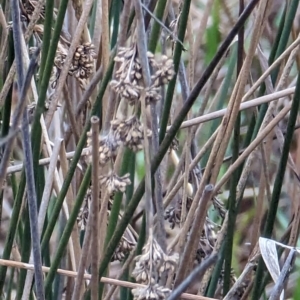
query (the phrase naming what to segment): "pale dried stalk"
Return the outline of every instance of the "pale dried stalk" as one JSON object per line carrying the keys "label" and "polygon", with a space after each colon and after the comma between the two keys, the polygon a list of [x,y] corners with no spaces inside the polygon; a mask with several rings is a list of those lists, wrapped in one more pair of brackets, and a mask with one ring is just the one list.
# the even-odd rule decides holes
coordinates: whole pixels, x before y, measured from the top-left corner
{"label": "pale dried stalk", "polygon": [[[214,248],[211,255],[215,254],[219,252],[222,245],[224,239],[227,233],[228,225],[228,217],[229,215],[227,211],[221,228],[219,232],[218,233],[217,238],[215,243]],[[198,290],[198,295],[204,294],[210,281],[212,272],[213,272],[213,266],[206,271],[204,275],[201,283]]]}
{"label": "pale dried stalk", "polygon": [[[18,165],[8,167],[7,172],[7,174],[10,174],[21,171],[23,167],[23,163],[19,163],[21,164],[16,164]],[[50,163],[50,157],[47,157],[39,160],[39,165],[46,165]],[[71,151],[66,153],[66,157],[67,159],[71,159],[74,157],[75,153],[75,151]],[[88,148],[84,148],[82,152],[81,156],[84,156],[89,154],[89,150]]]}
{"label": "pale dried stalk", "polygon": [[[77,270],[79,263],[81,255],[81,250],[79,235],[76,225],[73,228],[69,242],[71,257],[74,256],[72,263],[73,270]],[[62,185],[62,183],[63,179],[66,178],[67,173],[69,169],[69,165],[66,157],[65,144],[63,143],[61,148],[60,151],[60,163],[62,176],[62,180],[58,179],[57,181],[59,189],[60,192]],[[63,210],[65,213],[73,210],[74,202],[74,195],[71,186],[69,186],[66,196],[66,201],[63,202]],[[73,250],[74,254],[71,254]],[[68,216],[66,214],[67,218],[68,220]]]}
{"label": "pale dried stalk", "polygon": [[[128,288],[132,288],[141,287],[146,288],[146,285],[138,284],[130,282],[124,281],[119,280],[105,277],[101,277],[100,282],[107,284],[122,286]],[[8,260],[0,259],[0,265],[21,269],[34,270],[34,265],[26,263],[18,262],[10,260]],[[183,293],[181,296],[182,299],[191,300],[217,300],[217,299],[200,296],[198,296],[186,293]],[[74,278],[77,277],[77,272],[61,269],[57,269],[57,273],[63,275]],[[42,270],[44,273],[48,273],[50,269],[49,267],[44,266],[43,265]],[[88,274],[84,274],[84,278],[88,280],[90,280],[92,275]]]}
{"label": "pale dried stalk", "polygon": [[71,129],[72,129],[72,134],[73,132],[76,143],[78,142],[80,136],[78,128],[78,122],[76,119],[76,117],[73,110],[73,107],[69,94],[69,92],[66,84],[63,89],[64,99],[64,101],[68,117],[69,117]]}
{"label": "pale dried stalk", "polygon": [[228,180],[232,174],[237,168],[245,159],[263,140],[274,128],[285,116],[289,111],[291,107],[291,103],[290,105],[285,106],[271,122],[261,131],[260,132],[254,140],[243,152],[234,163],[230,166],[226,172],[217,184],[216,183],[215,189],[213,195],[215,196],[220,189]]}
{"label": "pale dried stalk", "polygon": [[[93,5],[97,5],[95,9],[96,9],[95,20],[94,28],[93,33],[94,33],[92,39],[93,45],[95,46],[95,50],[98,57],[99,57],[99,52],[101,40],[102,26],[101,19],[102,21],[102,1],[98,1]],[[98,61],[97,64],[99,63]]]}
{"label": "pale dried stalk", "polygon": [[186,218],[187,212],[186,206],[187,204],[189,182],[189,174],[190,176],[189,168],[191,155],[190,151],[192,140],[192,128],[188,129],[187,139],[185,149],[185,159],[184,178],[184,182],[182,199],[181,212],[180,222],[180,226],[181,228],[183,223],[184,224]]}
{"label": "pale dried stalk", "polygon": [[[218,135],[212,150],[198,190],[195,196],[183,228],[186,233],[192,223],[197,224],[203,220],[203,215],[206,216],[206,210],[200,210],[198,209],[194,219],[193,217],[200,198],[204,190],[205,186],[210,176],[210,181],[213,185],[217,178],[227,146],[239,109],[243,94],[244,88],[249,75],[246,75],[250,67],[260,35],[261,28],[263,24],[263,20],[266,4],[266,2],[260,2],[257,16],[253,31],[249,52],[246,58],[238,79],[237,83],[230,99],[227,112],[223,119]],[[192,263],[192,257],[191,253],[195,253],[202,230],[203,225],[202,223],[198,226],[193,226],[190,235],[194,239],[190,239],[186,246],[177,271],[175,286],[181,282],[191,267]],[[182,235],[179,242],[179,254],[187,236]],[[207,210],[208,206],[205,207]]]}
{"label": "pale dried stalk", "polygon": [[2,27],[2,31],[4,36],[4,40],[6,40],[8,35],[8,28],[5,16],[3,10],[2,5],[0,5],[0,23]]}
{"label": "pale dried stalk", "polygon": [[[295,91],[295,87],[291,87],[278,92],[275,92],[271,94],[256,98],[252,100],[245,102],[241,103],[240,106],[239,111],[246,110],[244,109],[252,108],[261,104],[270,102],[278,99],[284,97],[292,95]],[[202,116],[191,119],[183,122],[180,128],[182,129],[185,128],[196,125],[221,117],[225,116],[228,112],[228,108],[227,108],[206,114]],[[169,126],[166,128],[168,129],[171,127]]]}
{"label": "pale dried stalk", "polygon": [[90,10],[94,1],[92,0],[86,0],[80,19],[77,26],[70,46],[68,50],[68,54],[66,58],[65,62],[60,74],[56,89],[53,96],[52,95],[51,103],[46,115],[45,120],[47,128],[49,128],[51,122],[55,111],[57,106],[58,100],[62,93],[62,91],[66,81],[71,64],[73,60],[73,56],[80,41],[81,35],[88,19]]}
{"label": "pale dried stalk", "polygon": [[[178,181],[178,178],[182,172],[182,167],[184,166],[186,149],[185,147],[184,150],[180,158],[180,160],[175,150],[172,149],[169,154],[169,160],[171,160],[172,161],[175,168],[175,169],[170,180],[168,184],[168,187],[165,195],[168,195]],[[191,197],[191,194],[190,195]]]}
{"label": "pale dried stalk", "polygon": [[99,219],[98,214],[99,216],[99,149],[99,118],[94,116],[91,118],[92,130],[92,186],[92,191],[91,212],[90,210],[91,218],[91,233],[93,237],[91,243],[91,298],[93,300],[98,300],[98,286],[99,278],[98,274],[99,254],[99,238],[98,240],[99,232],[98,227]]}
{"label": "pale dried stalk", "polygon": [[3,43],[0,55],[0,69],[2,73],[4,69],[4,64],[7,51],[8,43],[8,31],[7,24],[5,16],[3,12],[2,6],[0,4],[0,22],[2,29],[3,34],[2,39]]}
{"label": "pale dried stalk", "polygon": [[192,22],[192,18],[190,18],[188,19],[187,28],[187,34],[189,45],[189,56],[188,75],[189,89],[191,90],[194,86],[194,75],[195,61],[194,42],[193,35]]}
{"label": "pale dried stalk", "polygon": [[[103,74],[102,69],[103,68],[99,68],[94,75],[87,86],[86,89],[83,94],[82,97],[75,110],[75,118],[78,118],[84,107],[89,100],[92,104],[92,94],[96,91],[94,91]],[[71,127],[69,124],[66,129],[64,135],[64,139],[66,143],[67,146],[71,135]]]}
{"label": "pale dried stalk", "polygon": [[251,66],[252,62],[258,43],[262,31],[265,25],[268,14],[267,10],[268,6],[268,1],[260,2],[257,12],[256,20],[255,21],[252,35],[249,49],[244,61],[242,68],[239,74],[238,79],[231,96],[228,107],[228,114],[224,116],[224,126],[222,126],[223,130],[219,131],[219,136],[217,137],[218,143],[216,140],[216,148],[219,148],[218,153],[216,157],[215,165],[211,177],[211,182],[214,184],[217,178],[219,171],[219,166],[221,166],[226,149],[239,111],[239,107],[242,99],[249,74],[249,70]]}
{"label": "pale dried stalk", "polygon": [[228,1],[224,0],[226,1],[222,1],[221,4],[224,10],[224,13],[227,15],[229,23],[227,26],[229,25],[230,26],[234,26],[234,25],[236,21],[234,17],[232,11],[233,13],[233,6],[237,5],[235,4],[234,1],[229,0],[231,1],[229,1],[230,5],[228,5]]}
{"label": "pale dried stalk", "polygon": [[[286,64],[282,69],[282,73],[278,83],[275,90],[276,91],[284,87],[287,83],[287,79],[295,60],[295,57],[298,51],[298,46],[291,53]],[[272,102],[269,106],[262,123],[261,128],[264,128],[270,121],[273,117],[273,114],[276,109],[276,102]],[[284,141],[284,137],[281,129],[277,125],[275,128],[275,132],[279,146],[281,152],[283,147]],[[258,47],[258,54],[262,69],[267,69],[267,60],[260,49]],[[265,81],[266,89],[268,93],[273,93],[274,89],[270,77],[267,77]],[[298,172],[296,169],[295,164],[290,153],[288,159],[288,164],[291,168],[296,176],[299,177]],[[272,139],[269,139],[270,144],[272,141]],[[299,181],[296,182],[299,183]]]}
{"label": "pale dried stalk", "polygon": [[[210,203],[211,197],[213,190],[213,185],[210,184],[205,186],[197,207],[195,214],[197,216],[201,216],[196,219],[191,228],[189,236],[187,240],[186,246],[182,254],[182,259],[178,268],[176,277],[174,287],[177,287],[184,279],[188,272],[191,268],[189,259],[186,258],[190,257],[194,257],[193,247],[194,247],[193,243],[196,239],[198,245],[199,238],[196,237],[198,233],[202,234],[202,229],[206,218],[206,214],[199,214],[199,212],[206,212]],[[191,260],[194,261],[194,259]]]}
{"label": "pale dried stalk", "polygon": [[[259,192],[257,196],[256,206],[255,211],[256,209],[256,214],[254,214],[253,223],[253,227],[251,231],[252,232],[251,237],[251,242],[250,240],[251,246],[250,245],[251,249],[250,251],[252,251],[260,235],[260,228],[262,220],[263,215],[265,211],[264,206],[264,202],[266,190],[266,176],[261,172],[259,187]],[[264,166],[260,167],[263,168]],[[262,147],[261,145],[260,148]]]}
{"label": "pale dried stalk", "polygon": [[90,211],[86,228],[83,244],[82,249],[82,253],[80,259],[79,265],[74,288],[72,296],[72,300],[77,300],[81,299],[81,293],[83,286],[83,279],[85,279],[85,270],[87,265],[91,243],[92,231],[92,220],[93,220],[91,211]]}
{"label": "pale dried stalk", "polygon": [[198,51],[201,47],[202,40],[205,32],[207,28],[207,25],[208,19],[211,14],[212,9],[214,1],[215,0],[208,0],[205,6],[205,9],[203,15],[202,15],[198,30],[197,31],[196,38],[194,44],[194,49],[193,49],[195,64],[197,61]]}
{"label": "pale dried stalk", "polygon": [[255,91],[256,89],[260,87],[263,82],[264,84],[265,79],[270,75],[272,71],[278,67],[287,57],[300,43],[300,36],[298,36],[298,38],[281,54],[272,64],[272,65],[267,68],[267,69],[260,77],[251,87],[248,92],[244,95],[242,102],[246,102]]}
{"label": "pale dried stalk", "polygon": [[229,300],[234,298],[234,294],[235,295],[237,290],[242,287],[243,283],[244,283],[246,278],[251,274],[253,270],[256,265],[256,262],[259,256],[260,255],[256,255],[248,261],[242,273],[231,288],[224,298],[224,300]]}

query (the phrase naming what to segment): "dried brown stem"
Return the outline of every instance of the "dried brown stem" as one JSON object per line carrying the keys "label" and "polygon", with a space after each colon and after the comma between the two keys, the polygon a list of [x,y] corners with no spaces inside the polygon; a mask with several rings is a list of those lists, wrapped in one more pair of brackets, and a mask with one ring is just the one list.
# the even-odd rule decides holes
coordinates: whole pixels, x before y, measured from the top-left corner
{"label": "dried brown stem", "polygon": [[[103,283],[121,286],[129,288],[143,287],[147,287],[145,285],[124,281],[119,280],[105,277],[101,277],[100,281]],[[17,268],[30,270],[34,270],[34,265],[10,260],[6,260],[0,259],[0,265]],[[217,299],[200,296],[189,294],[184,292],[181,296],[182,299],[191,300],[217,300]],[[57,269],[57,274],[61,274],[66,276],[75,278],[78,274],[77,272],[61,269]],[[42,269],[44,273],[48,273],[50,269],[51,268],[47,267],[43,266]],[[89,274],[84,274],[84,279],[88,279],[89,280],[91,279],[91,275]]]}
{"label": "dried brown stem", "polygon": [[99,118],[94,116],[91,118],[92,130],[92,186],[92,193],[91,210],[90,212],[92,221],[91,222],[91,232],[93,237],[91,244],[91,272],[92,276],[91,283],[91,299],[94,300],[98,299],[98,287],[99,277],[98,273],[99,255],[99,238],[98,240],[99,232],[98,226],[99,222],[99,166],[99,129]]}

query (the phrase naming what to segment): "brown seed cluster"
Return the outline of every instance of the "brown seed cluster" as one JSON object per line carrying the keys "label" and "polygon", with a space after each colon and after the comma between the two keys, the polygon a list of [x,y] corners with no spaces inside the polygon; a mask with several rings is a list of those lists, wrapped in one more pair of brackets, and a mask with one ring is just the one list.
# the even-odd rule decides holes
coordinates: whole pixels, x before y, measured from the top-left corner
{"label": "brown seed cluster", "polygon": [[114,173],[112,173],[106,176],[101,176],[99,177],[99,181],[101,185],[105,185],[109,194],[112,195],[116,192],[120,192],[124,193],[126,189],[126,186],[131,184],[130,177],[129,179],[130,175],[129,173],[124,175],[125,176],[120,177],[116,174]]}
{"label": "brown seed cluster", "polygon": [[91,188],[89,188],[86,193],[84,201],[82,206],[77,217],[77,223],[80,230],[85,230],[88,219],[90,207],[91,197],[92,192]]}
{"label": "brown seed cluster", "polygon": [[[111,82],[111,86],[120,97],[121,99],[125,99],[130,105],[135,105],[140,100],[141,92],[143,89],[142,70],[140,61],[138,55],[138,51],[136,45],[131,46],[133,47],[125,48],[121,48],[114,60],[121,65],[116,72],[115,79]],[[151,85],[146,90],[146,103],[148,104],[159,101],[161,98],[159,87],[169,82],[174,77],[173,61],[166,56],[162,56],[160,60],[156,59],[152,53],[148,52],[147,55],[152,72],[151,81]]]}
{"label": "brown seed cluster", "polygon": [[[68,72],[69,76],[74,76],[79,82],[82,89],[84,89],[87,83],[87,79],[89,78],[93,71],[95,58],[96,58],[95,48],[93,44],[89,43],[85,43],[77,47],[73,57],[72,63]],[[58,49],[54,61],[55,68],[54,68],[51,80],[51,84],[52,88],[55,88],[62,69],[64,65],[68,52],[68,50],[59,42]]]}
{"label": "brown seed cluster", "polygon": [[[165,220],[168,220],[170,224],[171,229],[174,229],[175,226],[180,224],[181,219],[182,205],[182,199],[178,200],[180,201],[177,201],[174,207],[171,207],[166,210],[164,216]],[[192,203],[192,199],[189,197],[187,198],[186,207],[186,211],[189,211],[190,208]]]}
{"label": "brown seed cluster", "polygon": [[[126,146],[132,150],[132,151],[136,152],[143,149],[144,131],[143,125],[138,118],[134,115],[135,116],[131,116],[129,119],[122,121],[124,120],[114,119],[111,123],[111,127],[115,134],[116,139],[117,139],[121,140],[124,144]],[[147,129],[147,138],[150,138],[152,134],[151,130]]]}
{"label": "brown seed cluster", "polygon": [[[117,138],[116,137],[112,131],[110,131],[106,136],[100,137],[99,146],[99,161],[100,165],[104,165],[105,164],[110,160],[115,158],[117,154],[118,149],[121,144],[121,140]],[[88,157],[89,162],[91,162],[92,143],[91,140],[91,131],[87,133],[88,138],[87,141],[87,147],[90,149]]]}
{"label": "brown seed cluster", "polygon": [[146,288],[138,288],[132,289],[132,293],[134,297],[135,300],[162,300],[167,299],[171,292],[171,290],[165,287],[154,284],[156,285],[151,285]]}
{"label": "brown seed cluster", "polygon": [[122,236],[121,240],[119,244],[112,257],[111,261],[117,261],[115,260],[122,261],[129,255],[129,254],[134,248],[136,244],[130,241],[123,236]]}
{"label": "brown seed cluster", "polygon": [[208,218],[206,218],[206,220],[204,224],[204,226],[201,237],[200,238],[196,255],[196,259],[197,263],[201,263],[203,259],[204,259],[211,255],[212,252],[216,241],[215,226],[210,222]]}
{"label": "brown seed cluster", "polygon": [[[169,290],[164,287],[159,286],[157,282],[164,272],[169,271],[174,271],[176,265],[178,261],[178,254],[168,255],[164,253],[164,252],[156,240],[150,234],[148,241],[143,249],[143,254],[136,257],[135,260],[136,262],[135,267],[132,273],[138,283],[146,284],[149,286],[146,288],[141,288],[133,290],[134,299],[166,299],[166,295],[168,294]],[[164,290],[166,293],[160,293]]]}

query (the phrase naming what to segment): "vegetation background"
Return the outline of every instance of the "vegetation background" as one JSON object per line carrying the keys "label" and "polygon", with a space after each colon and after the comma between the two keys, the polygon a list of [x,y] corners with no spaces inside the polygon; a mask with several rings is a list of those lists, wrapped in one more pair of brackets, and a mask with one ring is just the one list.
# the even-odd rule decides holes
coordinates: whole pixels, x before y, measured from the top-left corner
{"label": "vegetation background", "polygon": [[0,104],[1,108],[0,169],[0,296],[6,299],[300,299],[298,244],[300,213],[300,148],[299,123],[300,81],[300,45],[299,0],[168,0],[55,0],[0,0]]}

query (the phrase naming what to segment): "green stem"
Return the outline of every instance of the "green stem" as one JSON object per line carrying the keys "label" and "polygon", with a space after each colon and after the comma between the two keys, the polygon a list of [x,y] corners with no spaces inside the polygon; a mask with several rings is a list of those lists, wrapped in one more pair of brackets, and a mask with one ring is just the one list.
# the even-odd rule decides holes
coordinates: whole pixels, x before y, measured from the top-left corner
{"label": "green stem", "polygon": [[74,206],[66,225],[59,244],[54,258],[53,258],[49,272],[47,275],[45,283],[45,293],[47,297],[51,291],[52,283],[55,277],[57,269],[69,240],[72,231],[85,196],[87,190],[90,185],[91,171],[91,166],[89,166],[84,176],[83,180],[81,184],[75,201]]}
{"label": "green stem", "polygon": [[[161,120],[159,135],[159,142],[161,143],[164,138],[166,132],[167,126],[169,120],[169,116],[173,99],[176,83],[177,73],[179,69],[179,65],[183,48],[179,42],[175,44],[174,56],[173,58],[175,75],[169,83],[167,90],[163,109],[162,113]],[[181,15],[180,13],[180,18],[178,32],[178,39],[183,42],[186,30],[188,19],[191,0],[185,0],[183,5]]]}
{"label": "green stem", "polygon": [[113,30],[111,40],[111,48],[112,50],[115,46],[117,41],[119,24],[120,20],[120,11],[121,1],[117,0],[113,0],[111,11],[112,11],[113,19]]}
{"label": "green stem", "polygon": [[[153,53],[154,53],[156,48],[159,37],[161,27],[159,23],[158,22],[154,22],[153,25],[149,41],[149,45],[148,50]],[[167,2],[167,0],[159,0],[157,4],[156,13],[156,17],[157,19],[162,20]],[[179,40],[184,40],[182,39],[181,39]]]}
{"label": "green stem", "polygon": [[45,12],[45,17],[44,26],[43,39],[41,55],[41,60],[39,72],[40,81],[39,82],[39,89],[40,89],[46,63],[48,54],[50,47],[51,38],[52,26],[52,19],[53,15],[54,1],[52,0],[48,0],[46,1]]}

